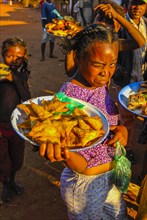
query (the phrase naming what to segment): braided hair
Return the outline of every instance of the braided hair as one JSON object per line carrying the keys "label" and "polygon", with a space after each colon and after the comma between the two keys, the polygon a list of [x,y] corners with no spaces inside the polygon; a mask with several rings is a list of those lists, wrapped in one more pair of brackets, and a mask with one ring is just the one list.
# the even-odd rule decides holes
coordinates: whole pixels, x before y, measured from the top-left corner
{"label": "braided hair", "polygon": [[20,46],[24,48],[25,54],[26,55],[27,55],[24,61],[23,62],[21,69],[21,72],[26,73],[27,77],[28,76],[30,75],[30,71],[28,69],[28,57],[27,50],[27,46],[23,39],[16,37],[12,38],[9,38],[4,41],[2,45],[2,50],[1,52],[3,59],[5,55],[10,48],[14,46]]}
{"label": "braided hair", "polygon": [[65,44],[62,45],[64,50],[65,50],[68,52],[72,50],[74,50],[76,54],[77,59],[78,58],[81,56],[87,55],[89,50],[91,47],[91,45],[95,44],[95,42],[109,43],[118,42],[118,36],[114,29],[109,26],[105,26],[107,25],[100,23],[96,23],[98,24],[92,24],[88,26],[86,26],[83,30],[79,32],[72,38],[71,36],[67,36],[65,40]]}

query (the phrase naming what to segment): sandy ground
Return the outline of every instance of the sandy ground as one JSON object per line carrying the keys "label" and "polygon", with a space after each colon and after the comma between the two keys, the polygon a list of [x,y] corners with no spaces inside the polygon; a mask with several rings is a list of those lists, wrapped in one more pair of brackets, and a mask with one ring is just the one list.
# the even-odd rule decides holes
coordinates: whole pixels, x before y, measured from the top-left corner
{"label": "sandy ground", "polygon": [[[13,202],[9,204],[2,204],[0,207],[0,220],[41,220],[39,219],[48,220],[67,220],[66,209],[60,195],[59,182],[60,176],[63,166],[61,163],[51,163],[41,158],[38,154],[38,152],[32,152],[32,146],[28,143],[26,143],[25,159],[23,168],[18,173],[17,178],[17,182],[21,184],[24,188],[24,194],[21,196],[17,196],[13,194]],[[44,62],[40,62],[40,45],[42,33],[40,18],[40,9],[24,8],[20,5],[13,4],[13,6],[0,4],[0,47],[2,42],[2,41],[9,37],[16,36],[22,37],[27,43],[29,50],[30,57],[29,58],[29,67],[31,71],[31,77],[29,81],[32,97],[51,95],[44,90],[56,92],[67,78],[64,68],[64,55],[60,50],[58,45],[60,42],[59,38],[56,41],[55,55],[59,57],[56,59],[52,59],[48,58],[49,48],[47,44],[46,51],[46,59]],[[137,163],[132,166],[133,173],[132,178],[132,182],[138,182],[138,175],[140,175],[143,160],[146,149],[146,145],[139,145],[137,142],[142,123],[140,120],[137,120],[135,127],[134,144],[134,152],[136,157]],[[0,58],[0,62],[2,62],[2,58]]]}

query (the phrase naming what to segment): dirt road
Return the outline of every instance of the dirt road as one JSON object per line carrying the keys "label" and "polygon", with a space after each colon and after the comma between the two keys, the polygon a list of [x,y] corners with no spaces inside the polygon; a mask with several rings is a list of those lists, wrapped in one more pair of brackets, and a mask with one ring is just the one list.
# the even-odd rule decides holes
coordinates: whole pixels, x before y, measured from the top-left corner
{"label": "dirt road", "polygon": [[[59,182],[60,175],[64,165],[60,163],[50,163],[40,157],[37,152],[32,152],[32,146],[28,143],[26,143],[25,161],[23,167],[17,175],[17,182],[24,186],[24,193],[21,197],[13,195],[13,202],[9,204],[2,204],[0,207],[0,220],[67,220],[66,211],[65,207],[60,195]],[[2,42],[2,41],[9,37],[16,36],[22,37],[27,42],[30,56],[29,59],[29,64],[31,72],[31,77],[29,82],[31,89],[32,97],[48,95],[44,90],[50,90],[56,92],[64,81],[66,81],[67,77],[64,70],[64,56],[58,47],[59,39],[56,42],[55,54],[59,57],[56,59],[52,59],[48,58],[49,48],[47,44],[46,51],[46,59],[44,62],[40,62],[40,45],[42,33],[40,18],[40,9],[23,8],[22,6],[13,4],[12,6],[8,5],[3,5],[1,2],[0,7],[1,11],[0,24],[0,40],[1,38],[0,47]],[[136,129],[136,134],[134,137],[134,151],[136,155],[137,163],[132,167],[133,171],[132,181],[136,181],[141,169],[144,154],[146,146],[137,144],[138,133],[141,128],[141,122],[137,120]],[[0,58],[0,62],[2,62],[2,58]]]}

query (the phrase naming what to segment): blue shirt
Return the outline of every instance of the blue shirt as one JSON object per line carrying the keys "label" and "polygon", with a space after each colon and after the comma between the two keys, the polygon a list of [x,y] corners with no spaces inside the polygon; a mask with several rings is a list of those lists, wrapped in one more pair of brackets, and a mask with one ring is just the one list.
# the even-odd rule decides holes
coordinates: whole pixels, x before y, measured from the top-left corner
{"label": "blue shirt", "polygon": [[57,16],[54,12],[53,14],[53,9],[54,11],[55,7],[53,3],[44,2],[41,9],[41,18],[42,20],[46,20],[46,23],[52,22],[52,18],[53,19],[57,18]]}

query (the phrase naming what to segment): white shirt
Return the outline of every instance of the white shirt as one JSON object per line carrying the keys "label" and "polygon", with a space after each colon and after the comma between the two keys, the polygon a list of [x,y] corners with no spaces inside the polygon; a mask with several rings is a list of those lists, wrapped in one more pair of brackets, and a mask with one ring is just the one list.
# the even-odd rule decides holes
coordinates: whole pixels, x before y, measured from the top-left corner
{"label": "white shirt", "polygon": [[[143,76],[145,69],[145,55],[147,51],[147,43],[145,45],[135,50],[134,51],[133,62],[133,66],[131,76],[131,82],[138,81],[143,81]],[[134,27],[140,31],[146,40],[146,43],[147,41],[147,28],[145,23],[143,19],[144,18],[140,18],[140,20],[139,25],[136,25],[132,19],[130,17],[128,13],[127,12],[126,18],[127,16],[127,20],[129,20]]]}

